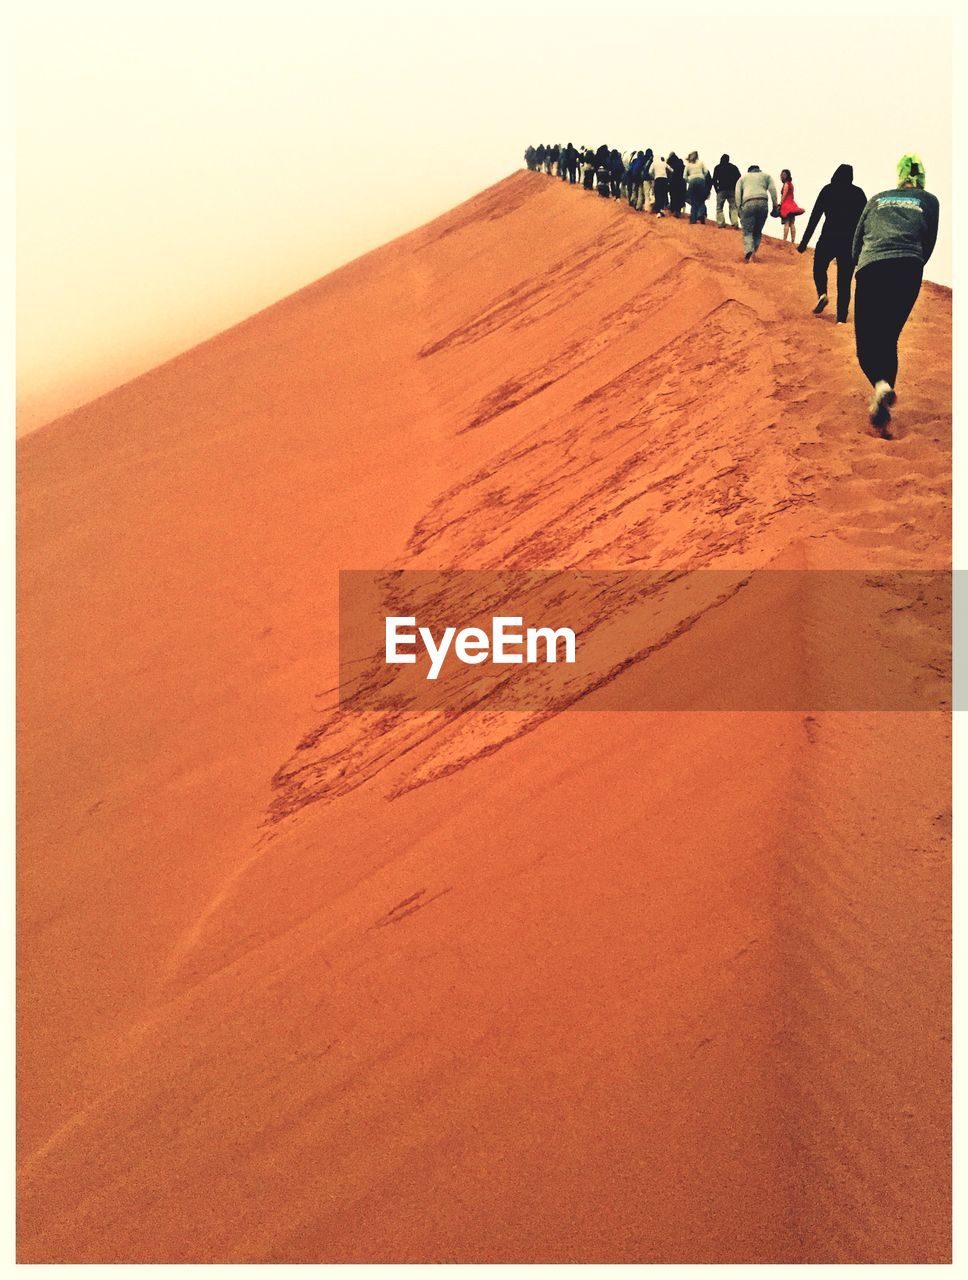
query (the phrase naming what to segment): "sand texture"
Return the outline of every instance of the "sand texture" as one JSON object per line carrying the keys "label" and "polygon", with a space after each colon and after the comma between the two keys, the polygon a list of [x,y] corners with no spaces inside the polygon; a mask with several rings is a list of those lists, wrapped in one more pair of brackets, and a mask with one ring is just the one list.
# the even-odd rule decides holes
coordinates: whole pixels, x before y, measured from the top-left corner
{"label": "sand texture", "polygon": [[[951,292],[926,284],[904,337],[894,442],[870,436],[851,329],[814,316],[810,258],[765,241],[759,265],[744,266],[738,233],[652,218],[522,171],[440,218],[19,442],[19,1259],[29,1262],[944,1262],[950,1257],[950,717],[944,712],[630,712],[348,715],[336,708],[338,570],[351,568],[862,569],[884,574],[885,609],[895,569],[946,570],[950,563]],[[928,664],[913,620],[905,662]],[[699,622],[675,641],[704,654]]]}

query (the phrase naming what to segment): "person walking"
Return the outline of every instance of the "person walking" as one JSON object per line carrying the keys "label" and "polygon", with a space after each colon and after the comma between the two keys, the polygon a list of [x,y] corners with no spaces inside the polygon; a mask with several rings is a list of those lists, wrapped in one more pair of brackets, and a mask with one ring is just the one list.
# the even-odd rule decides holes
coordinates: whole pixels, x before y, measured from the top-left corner
{"label": "person walking", "polygon": [[627,193],[629,206],[635,210],[641,210],[643,202],[643,181],[644,155],[642,151],[638,150],[631,155],[627,173]]}
{"label": "person walking", "polygon": [[867,202],[866,193],[853,183],[853,166],[841,163],[834,172],[829,183],[821,189],[814,204],[797,252],[804,253],[822,217],[823,227],[814,253],[813,276],[818,298],[813,313],[820,315],[828,305],[827,281],[830,262],[837,260],[837,290],[836,319],[838,324],[847,324],[854,267],[852,245],[857,223]]}
{"label": "person walking", "polygon": [[938,234],[939,201],[925,189],[925,169],[918,154],[905,154],[897,165],[898,186],[873,195],[862,211],[853,237],[852,254],[856,270],[854,322],[858,363],[874,390],[869,407],[870,421],[885,437],[891,417],[890,410],[896,401],[899,337],[918,297],[924,267],[933,252]]}
{"label": "person walking", "polygon": [[680,218],[686,199],[686,184],[684,176],[684,161],[672,150],[667,157],[669,187],[668,187],[670,211],[674,217]]}
{"label": "person walking", "polygon": [[583,188],[587,191],[593,190],[596,169],[594,152],[588,147],[584,147],[582,154],[582,182]]}
{"label": "person walking", "polygon": [[629,167],[636,153],[633,149],[632,151],[621,152],[621,156],[623,167],[623,176],[621,184],[621,193],[631,205],[629,191],[630,186]]}
{"label": "person walking", "polygon": [[595,153],[595,176],[597,193],[602,197],[610,196],[610,151],[606,144],[602,144]]}
{"label": "person walking", "polygon": [[653,186],[654,200],[654,210],[656,218],[663,218],[668,199],[669,185],[669,165],[665,157],[661,156],[653,159],[649,174]]}
{"label": "person walking", "polygon": [[728,205],[731,228],[739,228],[735,191],[741,176],[738,167],[731,162],[728,154],[724,153],[713,171],[712,179],[716,195],[716,212],[717,226],[721,228],[726,226],[724,208]]}
{"label": "person walking", "polygon": [[610,154],[608,164],[610,176],[610,191],[613,199],[619,199],[622,193],[622,186],[625,175],[625,166],[621,154],[617,149],[613,149]]}
{"label": "person walking", "polygon": [[782,238],[784,242],[789,238],[792,245],[796,245],[796,235],[795,218],[805,212],[796,202],[792,175],[788,169],[783,169],[780,174],[781,184],[779,213],[783,226]]}
{"label": "person walking", "polygon": [[578,151],[570,141],[566,149],[566,165],[569,184],[573,185],[577,182],[578,168]]}
{"label": "person walking", "polygon": [[772,211],[778,214],[778,199],[775,184],[772,176],[761,171],[759,165],[751,165],[746,173],[737,182],[735,196],[743,232],[744,260],[748,263],[752,263],[759,248],[768,212],[768,203],[772,201]]}
{"label": "person walking", "polygon": [[684,171],[688,203],[690,207],[690,225],[699,222],[706,224],[706,202],[709,190],[710,176],[707,166],[699,159],[698,152],[692,151],[687,156]]}
{"label": "person walking", "polygon": [[641,185],[641,194],[639,208],[644,211],[651,207],[652,203],[653,184],[651,175],[653,162],[653,152],[651,148],[647,148],[644,153],[643,158]]}

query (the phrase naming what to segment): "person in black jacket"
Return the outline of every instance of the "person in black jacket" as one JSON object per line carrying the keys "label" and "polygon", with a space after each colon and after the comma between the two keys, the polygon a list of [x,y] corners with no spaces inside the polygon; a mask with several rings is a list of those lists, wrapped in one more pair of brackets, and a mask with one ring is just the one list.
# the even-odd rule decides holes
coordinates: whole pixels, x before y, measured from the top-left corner
{"label": "person in black jacket", "polygon": [[612,149],[609,159],[609,166],[611,181],[611,194],[613,199],[619,199],[621,195],[621,188],[625,173],[625,166],[620,153],[617,149]]}
{"label": "person in black jacket", "polygon": [[595,169],[596,189],[599,195],[603,197],[610,197],[611,191],[610,150],[606,144],[602,144],[595,153]]}
{"label": "person in black jacket", "polygon": [[737,166],[730,161],[729,155],[724,153],[713,171],[712,182],[716,193],[716,216],[718,228],[726,227],[724,208],[728,203],[730,226],[739,229],[739,220],[735,198],[736,187],[741,175]]}
{"label": "person in black jacket", "polygon": [[821,218],[825,220],[814,255],[813,272],[818,298],[813,314],[819,314],[828,306],[827,283],[829,264],[835,259],[837,263],[837,324],[847,323],[854,269],[852,246],[855,229],[867,202],[865,192],[853,183],[853,167],[842,163],[835,171],[829,184],[823,187],[816,200],[798,250],[803,254]]}
{"label": "person in black jacket", "polygon": [[572,143],[568,142],[566,150],[566,165],[567,177],[570,184],[575,184],[577,180],[578,168],[578,152]]}
{"label": "person in black jacket", "polygon": [[686,200],[686,184],[684,176],[685,162],[673,151],[666,157],[669,168],[669,203],[670,211],[676,219],[680,217]]}

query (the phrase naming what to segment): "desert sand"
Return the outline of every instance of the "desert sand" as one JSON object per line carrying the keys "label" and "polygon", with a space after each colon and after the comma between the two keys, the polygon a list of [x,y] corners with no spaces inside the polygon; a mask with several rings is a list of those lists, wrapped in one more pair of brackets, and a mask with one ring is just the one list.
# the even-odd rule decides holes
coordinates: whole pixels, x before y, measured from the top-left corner
{"label": "desert sand", "polygon": [[759,265],[743,266],[738,233],[651,219],[540,175],[523,173],[19,442],[19,1260],[29,1262],[943,1262],[950,1258],[950,717],[944,712],[589,712],[413,717],[389,723],[336,708],[338,570],[352,568],[748,568],[948,569],[950,562],[951,292],[926,284],[904,337],[894,442],[870,436],[851,329],[813,315],[809,259],[767,240]]}

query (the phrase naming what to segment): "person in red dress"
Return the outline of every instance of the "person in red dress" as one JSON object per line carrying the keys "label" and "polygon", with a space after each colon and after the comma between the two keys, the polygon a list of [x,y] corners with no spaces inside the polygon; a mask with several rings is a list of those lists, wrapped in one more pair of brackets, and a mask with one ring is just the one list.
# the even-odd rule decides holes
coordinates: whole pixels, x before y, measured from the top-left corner
{"label": "person in red dress", "polygon": [[779,213],[783,226],[783,241],[789,239],[792,245],[796,245],[796,235],[795,218],[806,211],[796,203],[791,171],[784,169],[781,173],[781,191]]}

